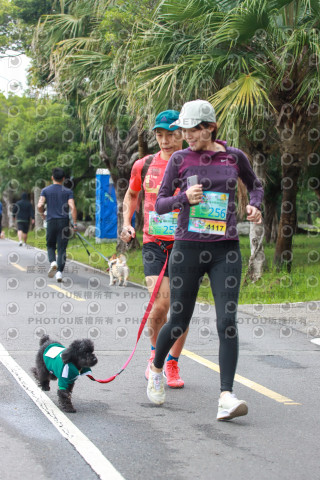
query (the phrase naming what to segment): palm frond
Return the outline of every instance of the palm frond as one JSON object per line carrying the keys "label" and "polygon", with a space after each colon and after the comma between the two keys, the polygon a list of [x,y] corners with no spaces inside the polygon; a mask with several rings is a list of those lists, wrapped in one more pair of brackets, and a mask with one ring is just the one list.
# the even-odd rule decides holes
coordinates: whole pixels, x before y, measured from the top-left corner
{"label": "palm frond", "polygon": [[[215,33],[210,43],[213,47],[226,43],[231,47],[236,44],[247,42],[252,39],[258,30],[267,30],[269,23],[269,18],[266,0],[257,0],[253,2],[245,2],[235,9],[226,14],[220,26]],[[257,3],[260,5],[255,5]]]}
{"label": "palm frond", "polygon": [[222,136],[226,138],[230,137],[230,131],[232,131],[232,143],[236,145],[239,134],[239,119],[243,119],[241,127],[248,126],[248,124],[255,116],[259,110],[267,108],[274,109],[269,99],[267,91],[265,87],[264,79],[254,74],[241,74],[238,79],[220,90],[208,98],[214,107],[217,113],[219,123],[221,124]]}
{"label": "palm frond", "polygon": [[155,15],[160,22],[168,22],[173,23],[185,21],[189,23],[191,18],[194,19],[198,17],[206,14],[212,10],[212,9],[217,10],[217,6],[218,2],[213,0],[208,0],[204,2],[203,0],[190,0],[186,2],[182,0],[165,0],[160,2],[156,10],[155,11]]}
{"label": "palm frond", "polygon": [[60,38],[73,37],[82,36],[87,16],[76,16],[68,14],[56,14],[46,16],[42,26],[47,28],[47,32],[49,29],[53,38],[59,35]]}

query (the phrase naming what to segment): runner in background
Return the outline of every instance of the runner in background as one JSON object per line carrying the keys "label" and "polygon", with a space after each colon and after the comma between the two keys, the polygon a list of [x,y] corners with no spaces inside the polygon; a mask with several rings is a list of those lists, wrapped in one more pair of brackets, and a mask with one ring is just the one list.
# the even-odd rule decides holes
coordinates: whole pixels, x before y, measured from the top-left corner
{"label": "runner in background", "polygon": [[[46,238],[48,257],[50,264],[50,268],[48,272],[48,277],[51,278],[55,277],[58,283],[62,282],[62,273],[64,269],[66,260],[66,250],[70,236],[69,225],[69,209],[70,209],[73,222],[72,227],[75,232],[77,228],[77,212],[74,200],[73,190],[64,187],[65,174],[62,168],[57,167],[52,170],[52,180],[53,184],[43,189],[40,195],[38,205],[38,210],[47,223],[47,229]],[[45,203],[47,207],[46,218],[44,214]]]}
{"label": "runner in background", "polygon": [[[135,229],[131,226],[132,218],[139,201],[139,192],[144,189],[144,212],[143,245],[142,251],[144,270],[148,292],[152,295],[156,282],[166,260],[166,249],[170,254],[173,242],[176,223],[177,213],[160,216],[156,214],[154,206],[167,163],[173,153],[182,148],[182,139],[181,134],[177,132],[178,127],[170,127],[170,124],[178,119],[180,113],[171,109],[158,114],[153,128],[160,148],[159,152],[152,156],[147,156],[135,162],[132,169],[129,187],[126,193],[123,204],[123,229],[121,233],[121,239],[128,243],[135,235]],[[147,322],[151,344],[151,353],[144,376],[149,379],[149,369],[155,355],[155,349],[158,333],[167,320],[167,315],[170,303],[170,291],[167,267]],[[168,386],[172,388],[183,388],[184,383],[179,374],[178,360],[184,345],[187,332],[173,345],[168,355],[164,370]]]}
{"label": "runner in background", "polygon": [[30,224],[30,219],[34,225],[34,211],[33,207],[31,203],[28,199],[28,193],[23,193],[20,200],[13,205],[13,209],[12,211],[13,217],[17,222],[17,228],[18,234],[19,246],[26,245]]}

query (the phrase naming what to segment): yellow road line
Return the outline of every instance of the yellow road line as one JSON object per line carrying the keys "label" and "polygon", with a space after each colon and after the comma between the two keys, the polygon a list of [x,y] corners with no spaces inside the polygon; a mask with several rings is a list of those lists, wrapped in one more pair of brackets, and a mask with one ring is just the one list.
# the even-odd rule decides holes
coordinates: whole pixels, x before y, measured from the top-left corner
{"label": "yellow road line", "polygon": [[68,291],[61,288],[56,285],[52,284],[48,284],[48,286],[58,291],[59,292],[63,293],[67,298],[71,298],[78,301],[86,301],[86,300],[76,295],[75,295]]}
{"label": "yellow road line", "polygon": [[11,265],[18,269],[18,270],[26,272],[24,271],[27,271],[27,269],[17,264],[12,263]]}
{"label": "yellow road line", "polygon": [[[302,405],[295,402],[289,398],[275,392],[257,383],[237,374],[235,376],[235,381],[247,387],[280,403],[287,405]],[[200,364],[201,364],[219,373],[220,373],[219,365],[208,360],[190,351],[183,349],[181,354],[184,355]]]}

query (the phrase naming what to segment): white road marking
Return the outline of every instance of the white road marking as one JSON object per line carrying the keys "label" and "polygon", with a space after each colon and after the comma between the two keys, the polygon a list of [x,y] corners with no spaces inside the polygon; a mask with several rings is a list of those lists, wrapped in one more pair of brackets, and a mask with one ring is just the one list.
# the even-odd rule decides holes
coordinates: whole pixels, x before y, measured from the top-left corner
{"label": "white road marking", "polygon": [[315,344],[320,346],[320,338],[315,338],[310,341]]}
{"label": "white road marking", "polygon": [[27,269],[17,264],[13,263],[11,263],[11,267],[12,266],[16,268],[21,271],[26,272],[27,270]]}
{"label": "white road marking", "polygon": [[122,476],[113,466],[109,461],[101,452],[68,418],[35,383],[30,377],[15,361],[0,342],[0,361],[7,369],[21,386],[37,406],[57,429],[63,437],[67,439],[75,448],[96,474],[103,480],[126,480]]}
{"label": "white road marking", "polygon": [[[289,398],[277,393],[262,385],[257,383],[237,374],[236,373],[234,380],[261,394],[266,396],[280,403],[287,405],[302,405],[299,403],[295,402]],[[183,349],[181,353],[186,356],[190,358],[198,363],[203,365],[207,367],[216,372],[220,373],[220,368],[218,364],[214,363],[203,357],[185,349]]]}
{"label": "white road marking", "polygon": [[74,294],[56,285],[52,284],[48,284],[48,287],[50,287],[61,293],[62,293],[67,297],[65,298],[70,298],[74,299],[78,301],[86,301],[85,299]]}

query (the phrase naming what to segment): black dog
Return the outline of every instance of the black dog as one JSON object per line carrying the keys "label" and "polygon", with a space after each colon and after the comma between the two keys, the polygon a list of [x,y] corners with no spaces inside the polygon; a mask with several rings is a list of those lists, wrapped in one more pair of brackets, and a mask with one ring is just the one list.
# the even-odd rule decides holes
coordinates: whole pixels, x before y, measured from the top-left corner
{"label": "black dog", "polygon": [[98,361],[94,353],[94,344],[90,339],[74,340],[69,347],[65,348],[60,342],[51,340],[48,335],[43,335],[40,340],[40,348],[36,357],[36,367],[31,370],[43,391],[50,391],[50,380],[58,380],[58,392],[59,404],[62,409],[68,413],[72,413],[76,412],[71,400],[71,396],[75,380],[81,375],[91,373],[90,367],[96,365]]}

